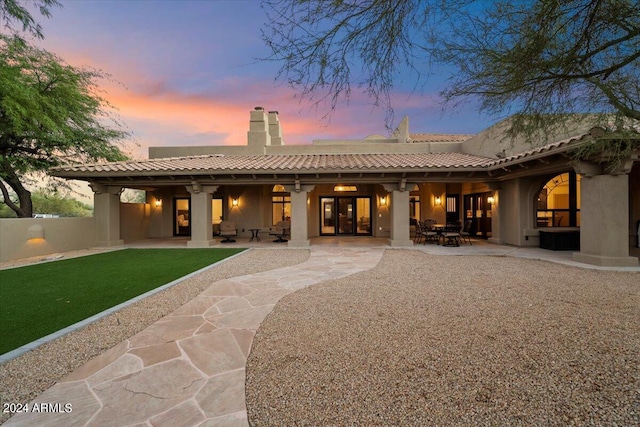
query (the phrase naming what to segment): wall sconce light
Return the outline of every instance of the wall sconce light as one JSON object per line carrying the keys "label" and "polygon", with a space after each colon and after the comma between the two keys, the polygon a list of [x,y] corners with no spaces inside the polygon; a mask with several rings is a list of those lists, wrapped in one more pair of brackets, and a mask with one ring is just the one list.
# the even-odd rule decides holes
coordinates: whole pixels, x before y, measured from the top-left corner
{"label": "wall sconce light", "polygon": [[157,207],[161,207],[162,205],[162,200],[158,198],[155,201],[155,206]]}
{"label": "wall sconce light", "polygon": [[487,201],[488,204],[493,205],[495,201],[494,197],[492,196],[488,196]]}
{"label": "wall sconce light", "polygon": [[40,225],[38,224],[30,226],[27,230],[27,239],[29,240],[40,239],[44,239],[44,228]]}
{"label": "wall sconce light", "polygon": [[237,198],[233,198],[232,201],[232,205],[235,207],[239,206],[238,205],[238,200]]}
{"label": "wall sconce light", "polygon": [[380,197],[380,205],[382,206],[386,206],[387,200],[385,196],[381,196],[383,197]]}
{"label": "wall sconce light", "polygon": [[435,198],[435,205],[437,205],[437,206],[441,205],[441,197],[437,196]]}

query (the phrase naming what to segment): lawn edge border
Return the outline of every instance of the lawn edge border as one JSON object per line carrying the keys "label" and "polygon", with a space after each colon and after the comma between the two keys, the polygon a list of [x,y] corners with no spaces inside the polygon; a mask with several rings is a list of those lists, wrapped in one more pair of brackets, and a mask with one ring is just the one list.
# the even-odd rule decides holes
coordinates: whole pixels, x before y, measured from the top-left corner
{"label": "lawn edge border", "polygon": [[47,343],[83,328],[92,323],[110,315],[124,308],[148,297],[161,292],[220,264],[232,259],[253,249],[240,248],[242,251],[188,274],[170,282],[153,289],[89,317],[43,337],[21,346],[16,349],[0,355],[0,364],[16,358]]}

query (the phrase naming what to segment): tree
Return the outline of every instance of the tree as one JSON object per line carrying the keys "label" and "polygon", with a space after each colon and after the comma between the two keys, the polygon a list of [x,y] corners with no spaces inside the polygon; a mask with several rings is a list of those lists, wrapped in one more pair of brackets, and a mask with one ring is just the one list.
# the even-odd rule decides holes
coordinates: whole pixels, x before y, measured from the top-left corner
{"label": "tree", "polygon": [[[109,112],[110,104],[97,94],[96,80],[107,77],[99,71],[72,67],[53,54],[31,46],[16,37],[0,43],[0,191],[6,204],[20,217],[32,217],[31,193],[24,187],[30,173],[45,172],[50,168],[68,162],[105,161],[115,161],[127,159],[117,144],[128,135]],[[17,195],[17,202],[12,200],[7,186]]]}
{"label": "tree", "polygon": [[[510,132],[528,134],[566,119],[566,114],[587,112],[610,113],[620,118],[640,120],[640,4],[635,0],[503,0],[485,1],[463,0],[408,0],[393,2],[384,0],[319,2],[303,0],[266,0],[262,3],[270,18],[263,31],[263,39],[271,49],[269,60],[281,61],[279,76],[316,102],[329,101],[332,111],[340,99],[349,99],[354,84],[390,111],[389,118],[393,118],[390,94],[402,72],[412,71],[416,89],[420,90],[432,75],[433,66],[453,67],[452,77],[442,95],[451,105],[472,98],[480,100],[481,110],[492,115],[516,112]],[[595,121],[601,120],[604,115],[593,115]]]}
{"label": "tree", "polygon": [[[43,38],[42,28],[35,20],[29,10],[25,7],[26,1],[22,0],[0,0],[0,18],[3,22],[3,26],[8,29],[10,33],[15,34],[19,31],[12,27],[13,21],[18,21],[22,26],[21,31],[26,32],[37,38]],[[32,0],[33,6],[39,11],[41,15],[47,18],[51,16],[51,8],[61,6],[57,0]]]}
{"label": "tree", "polygon": [[[71,197],[64,196],[57,192],[38,189],[32,193],[33,210],[34,214],[53,214],[62,217],[88,217],[92,216],[93,208]],[[16,213],[3,204],[0,204],[0,218],[16,218]]]}

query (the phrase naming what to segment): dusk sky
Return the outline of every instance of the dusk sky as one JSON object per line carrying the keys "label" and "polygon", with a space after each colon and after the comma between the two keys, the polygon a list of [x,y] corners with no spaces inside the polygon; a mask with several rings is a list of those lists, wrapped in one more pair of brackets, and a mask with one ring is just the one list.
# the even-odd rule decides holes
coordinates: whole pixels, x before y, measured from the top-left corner
{"label": "dusk sky", "polygon": [[[279,111],[286,145],[310,144],[313,139],[363,138],[371,134],[385,134],[384,111],[374,108],[371,101],[355,91],[350,103],[340,105],[330,121],[323,120],[326,110],[315,111],[283,82],[274,81],[279,65],[255,60],[270,54],[259,35],[266,16],[258,0],[158,0],[62,0],[63,8],[52,8],[52,17],[47,19],[36,13],[34,17],[42,25],[45,39],[34,43],[56,54],[72,65],[95,67],[111,75],[118,83],[103,81],[104,96],[118,109],[120,117],[131,134],[131,141],[138,146],[132,153],[135,158],[147,158],[147,146],[196,145],[245,145],[249,123],[249,111],[256,106]],[[393,95],[396,123],[408,114],[412,133],[477,133],[497,121],[480,116],[473,105],[442,111],[438,96],[446,75],[436,78],[440,82],[424,95],[412,94],[412,79],[405,79],[406,86],[397,85]]]}

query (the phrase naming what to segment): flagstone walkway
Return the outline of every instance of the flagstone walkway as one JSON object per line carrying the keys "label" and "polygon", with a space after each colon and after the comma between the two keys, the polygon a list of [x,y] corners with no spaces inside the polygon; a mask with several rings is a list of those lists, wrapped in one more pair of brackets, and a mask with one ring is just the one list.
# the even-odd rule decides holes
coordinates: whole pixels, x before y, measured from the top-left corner
{"label": "flagstone walkway", "polygon": [[196,298],[129,339],[89,362],[40,395],[29,407],[30,412],[17,414],[7,422],[6,426],[248,426],[245,399],[245,365],[256,330],[281,297],[298,289],[370,269],[380,261],[385,248],[312,247],[309,260],[298,265],[216,282]]}

